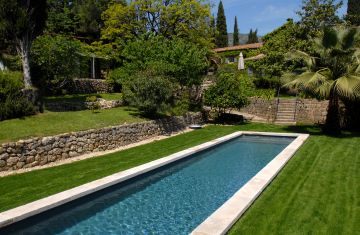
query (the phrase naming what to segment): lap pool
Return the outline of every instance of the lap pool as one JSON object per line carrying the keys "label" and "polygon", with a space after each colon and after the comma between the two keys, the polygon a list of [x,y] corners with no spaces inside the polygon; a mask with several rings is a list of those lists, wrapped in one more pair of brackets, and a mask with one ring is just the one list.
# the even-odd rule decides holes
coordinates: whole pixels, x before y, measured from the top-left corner
{"label": "lap pool", "polygon": [[0,234],[105,234],[189,234],[221,206],[293,141],[295,137],[257,135],[241,135],[148,172],[88,195],[2,228]]}

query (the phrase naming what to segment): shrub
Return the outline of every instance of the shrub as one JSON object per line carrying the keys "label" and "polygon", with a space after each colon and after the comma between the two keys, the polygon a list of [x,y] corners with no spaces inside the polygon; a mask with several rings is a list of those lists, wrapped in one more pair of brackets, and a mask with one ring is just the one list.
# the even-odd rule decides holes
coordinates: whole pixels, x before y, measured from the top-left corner
{"label": "shrub", "polygon": [[132,80],[125,83],[123,90],[124,100],[132,106],[136,107],[142,112],[144,116],[148,116],[150,117],[154,116],[160,112],[166,111],[173,103],[173,95],[174,91],[173,84],[168,80],[170,79],[160,76],[154,76],[147,74],[141,73],[134,76]]}
{"label": "shrub", "polygon": [[88,96],[90,97],[86,97],[86,102],[90,103],[89,104],[89,107],[92,112],[96,112],[94,111],[100,109],[100,105],[97,99],[98,99],[97,96]]}
{"label": "shrub", "polygon": [[231,112],[231,109],[239,109],[248,104],[248,100],[247,98],[251,93],[248,88],[252,86],[246,78],[230,73],[221,73],[217,79],[216,84],[212,85],[205,93],[205,104],[210,106],[213,109],[219,114],[226,113],[227,110]]}
{"label": "shrub", "polygon": [[35,109],[31,102],[26,99],[21,91],[23,87],[22,78],[22,73],[16,72],[0,71],[0,120],[3,120],[12,118],[16,118],[28,115],[31,115],[35,113]]}
{"label": "shrub", "polygon": [[281,86],[282,85],[279,77],[256,77],[254,81],[255,84],[257,88],[268,89],[270,88],[275,89]]}

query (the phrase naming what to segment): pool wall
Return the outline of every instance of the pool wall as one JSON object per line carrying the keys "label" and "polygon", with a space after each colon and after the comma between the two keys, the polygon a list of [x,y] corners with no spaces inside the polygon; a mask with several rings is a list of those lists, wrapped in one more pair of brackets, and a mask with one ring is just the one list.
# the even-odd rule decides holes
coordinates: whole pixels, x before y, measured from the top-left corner
{"label": "pool wall", "polygon": [[296,139],[288,146],[245,185],[231,198],[222,206],[192,232],[192,234],[224,234],[232,225],[251,204],[283,167],[301,145],[308,137],[308,135],[300,134],[258,133],[260,132],[237,132],[171,155],[109,176],[54,195],[41,199],[19,207],[0,213],[0,227],[3,227],[56,207],[84,196],[119,183],[148,172],[191,155],[245,134],[250,135],[282,136],[287,137],[296,137]]}

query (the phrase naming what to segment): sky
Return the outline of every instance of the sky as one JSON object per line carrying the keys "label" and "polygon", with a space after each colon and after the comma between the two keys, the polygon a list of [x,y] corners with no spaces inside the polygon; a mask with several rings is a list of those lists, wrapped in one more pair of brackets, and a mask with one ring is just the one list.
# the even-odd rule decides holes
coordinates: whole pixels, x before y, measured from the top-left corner
{"label": "sky", "polygon": [[[258,35],[264,35],[270,32],[284,24],[289,17],[298,20],[295,12],[300,9],[302,0],[223,0],[224,8],[227,21],[228,32],[233,32],[234,22],[234,17],[237,16],[240,33],[248,33],[251,28],[258,29]],[[213,6],[213,14],[216,16],[219,0],[212,0]],[[341,16],[346,13],[347,0],[344,0],[344,4],[338,13]]]}

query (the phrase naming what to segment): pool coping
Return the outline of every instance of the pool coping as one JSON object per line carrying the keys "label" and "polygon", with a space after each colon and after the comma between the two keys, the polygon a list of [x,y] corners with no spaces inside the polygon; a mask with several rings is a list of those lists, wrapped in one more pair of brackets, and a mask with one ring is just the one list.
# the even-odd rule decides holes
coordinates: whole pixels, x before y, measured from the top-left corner
{"label": "pool coping", "polygon": [[303,134],[259,132],[239,131],[216,139],[150,162],[127,170],[116,173],[111,175],[79,186],[29,203],[0,213],[0,228],[4,227],[41,213],[82,197],[140,175],[207,149],[227,141],[245,134],[254,135],[298,137],[291,143],[278,155],[249,181],[217,210],[191,233],[195,235],[216,234],[224,234],[243,213],[259,195],[284,166],[289,159],[294,155],[297,150],[308,137],[309,135]]}

